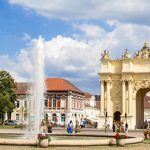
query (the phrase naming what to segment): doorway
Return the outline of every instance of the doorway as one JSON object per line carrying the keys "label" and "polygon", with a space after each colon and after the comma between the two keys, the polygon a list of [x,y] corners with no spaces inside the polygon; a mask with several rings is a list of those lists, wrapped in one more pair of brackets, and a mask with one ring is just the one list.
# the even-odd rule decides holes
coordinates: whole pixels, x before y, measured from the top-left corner
{"label": "doorway", "polygon": [[119,122],[120,122],[121,118],[121,113],[118,111],[116,111],[113,116],[113,120]]}

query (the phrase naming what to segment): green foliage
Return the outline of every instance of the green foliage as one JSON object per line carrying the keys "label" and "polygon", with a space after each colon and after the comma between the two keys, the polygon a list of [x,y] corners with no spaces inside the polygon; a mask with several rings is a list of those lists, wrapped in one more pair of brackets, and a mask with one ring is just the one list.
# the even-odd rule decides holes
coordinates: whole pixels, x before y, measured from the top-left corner
{"label": "green foliage", "polygon": [[17,98],[16,91],[16,85],[14,80],[11,76],[7,71],[1,70],[0,73],[0,113],[3,114],[6,112],[12,112],[15,107],[15,102]]}
{"label": "green foliage", "polygon": [[14,129],[15,127],[16,126],[4,125],[0,125],[0,129]]}
{"label": "green foliage", "polygon": [[150,144],[150,139],[144,139],[143,143],[146,144]]}
{"label": "green foliage", "polygon": [[38,134],[37,139],[39,140],[48,139],[48,142],[52,141],[51,140],[51,138],[49,134],[40,134],[42,133]]}

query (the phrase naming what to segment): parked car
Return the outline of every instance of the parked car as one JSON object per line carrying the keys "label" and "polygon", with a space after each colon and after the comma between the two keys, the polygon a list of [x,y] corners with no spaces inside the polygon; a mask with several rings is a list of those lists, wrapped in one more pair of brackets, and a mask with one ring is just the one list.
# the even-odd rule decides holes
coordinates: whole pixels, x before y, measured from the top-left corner
{"label": "parked car", "polygon": [[6,120],[4,123],[4,125],[18,125],[18,122],[15,120]]}

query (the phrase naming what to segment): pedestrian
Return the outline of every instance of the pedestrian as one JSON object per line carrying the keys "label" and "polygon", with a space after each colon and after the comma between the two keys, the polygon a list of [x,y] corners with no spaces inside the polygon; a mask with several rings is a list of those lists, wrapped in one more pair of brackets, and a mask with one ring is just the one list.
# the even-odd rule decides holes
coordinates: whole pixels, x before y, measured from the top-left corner
{"label": "pedestrian", "polygon": [[144,129],[147,129],[148,128],[148,124],[147,120],[145,120],[144,125]]}
{"label": "pedestrian", "polygon": [[80,127],[83,128],[84,127],[83,120],[81,118]]}
{"label": "pedestrian", "polygon": [[47,133],[47,128],[46,121],[43,119],[41,123],[40,132],[43,133]]}
{"label": "pedestrian", "polygon": [[125,133],[128,133],[128,123],[126,121],[125,128]]}
{"label": "pedestrian", "polygon": [[113,128],[113,133],[117,132],[114,130],[116,130],[116,126],[115,121],[113,121],[112,130]]}
{"label": "pedestrian", "polygon": [[76,121],[75,129],[75,133],[80,132],[80,128],[79,121]]}
{"label": "pedestrian", "polygon": [[52,133],[52,125],[51,121],[49,121],[48,128],[48,133]]}
{"label": "pedestrian", "polygon": [[70,133],[74,132],[73,131],[73,124],[71,120],[68,124],[67,128],[67,132]]}

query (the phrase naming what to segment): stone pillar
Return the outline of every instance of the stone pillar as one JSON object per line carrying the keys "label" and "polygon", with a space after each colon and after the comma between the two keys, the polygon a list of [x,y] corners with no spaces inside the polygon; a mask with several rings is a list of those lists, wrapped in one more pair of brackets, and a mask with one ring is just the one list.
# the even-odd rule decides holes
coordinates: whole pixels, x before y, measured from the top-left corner
{"label": "stone pillar", "polygon": [[125,104],[126,106],[125,99],[126,101],[125,94],[125,82],[126,81],[122,80],[122,115],[126,114],[125,113],[125,106],[126,108]]}
{"label": "stone pillar", "polygon": [[101,83],[101,89],[100,93],[101,97],[100,102],[101,100],[100,104],[100,107],[101,115],[104,115],[104,104],[105,106],[104,101],[104,81],[100,81]]}
{"label": "stone pillar", "polygon": [[108,80],[106,84],[107,84],[107,90],[106,88],[107,93],[106,106],[106,110],[108,115],[110,115],[111,109],[112,105],[111,107],[110,96],[110,81]]}
{"label": "stone pillar", "polygon": [[131,114],[132,112],[132,93],[133,95],[132,90],[131,80],[129,80],[128,83],[128,113]]}

